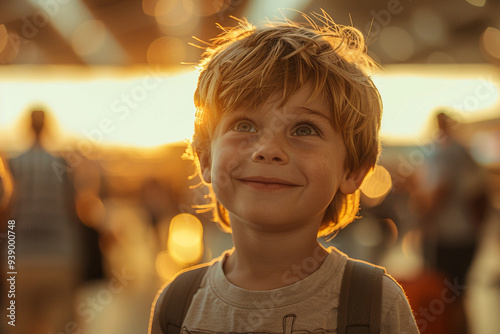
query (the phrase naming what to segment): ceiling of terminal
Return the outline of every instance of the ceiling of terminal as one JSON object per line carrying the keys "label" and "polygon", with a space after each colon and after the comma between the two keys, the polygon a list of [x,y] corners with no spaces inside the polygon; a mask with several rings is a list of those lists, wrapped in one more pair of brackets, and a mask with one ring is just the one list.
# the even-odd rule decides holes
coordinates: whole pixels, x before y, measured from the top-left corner
{"label": "ceiling of terminal", "polygon": [[[443,0],[439,1],[423,0],[380,0],[374,1],[290,0],[286,1],[246,0],[1,0],[0,5],[0,62],[4,64],[61,64],[126,66],[149,64],[161,64],[168,68],[177,68],[182,63],[196,63],[200,57],[201,50],[188,44],[195,42],[193,36],[205,41],[218,34],[217,22],[224,26],[232,26],[236,22],[232,17],[245,17],[257,25],[266,17],[271,19],[279,14],[277,8],[291,8],[307,13],[318,12],[323,8],[337,23],[353,25],[366,34],[371,54],[382,64],[405,63],[500,63],[500,0]],[[297,19],[297,12],[285,9],[286,17]]]}

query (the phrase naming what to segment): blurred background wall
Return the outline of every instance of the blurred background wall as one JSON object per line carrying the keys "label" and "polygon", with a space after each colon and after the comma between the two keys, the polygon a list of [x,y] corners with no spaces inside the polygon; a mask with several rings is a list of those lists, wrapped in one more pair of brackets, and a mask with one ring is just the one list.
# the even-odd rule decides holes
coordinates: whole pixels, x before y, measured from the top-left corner
{"label": "blurred background wall", "polygon": [[[1,0],[0,9],[0,209],[2,250],[7,250],[9,221],[14,219],[21,239],[24,221],[13,214],[36,204],[15,209],[21,184],[38,184],[26,175],[42,170],[40,158],[28,158],[36,137],[30,112],[43,109],[46,118],[39,138],[40,146],[54,158],[40,179],[45,191],[23,203],[41,203],[57,188],[48,184],[49,174],[68,183],[68,224],[77,237],[78,265],[64,268],[75,282],[67,291],[67,295],[46,304],[55,286],[39,284],[53,255],[34,257],[31,262],[17,257],[17,264],[27,269],[18,275],[18,305],[23,298],[34,303],[34,310],[19,309],[33,320],[19,319],[30,333],[146,333],[150,305],[158,288],[186,266],[211,260],[233,246],[230,236],[219,231],[212,221],[210,212],[201,212],[195,208],[206,203],[207,192],[200,184],[191,161],[182,158],[193,127],[194,108],[192,98],[196,83],[196,65],[203,51],[198,47],[221,32],[216,24],[233,27],[242,16],[259,27],[268,19],[281,18],[302,21],[301,13],[326,11],[337,23],[355,26],[364,33],[370,54],[383,68],[374,78],[384,101],[381,166],[363,189],[362,217],[324,245],[333,245],[350,255],[385,266],[406,288],[421,332],[428,333],[494,333],[500,328],[497,317],[500,300],[498,257],[500,253],[500,231],[497,211],[500,207],[500,0],[379,0],[375,1],[287,0]],[[467,289],[457,290],[456,299],[467,301],[459,306],[442,299],[443,293],[459,274],[449,276],[439,265],[440,232],[433,228],[438,211],[447,205],[446,213],[470,204],[478,225],[470,229],[471,259],[465,265]],[[461,158],[440,154],[448,138],[464,150]],[[7,254],[2,254],[2,301],[7,304]],[[45,234],[56,240],[68,240],[55,229],[25,236],[37,241]],[[447,133],[440,133],[436,116],[441,111],[449,116]],[[22,289],[40,291],[31,297],[22,297]],[[2,331],[17,333],[3,320]],[[71,312],[63,319],[57,316],[64,310]],[[445,187],[437,180],[450,179]],[[447,260],[460,262],[461,256]],[[450,194],[465,194],[458,199]]]}

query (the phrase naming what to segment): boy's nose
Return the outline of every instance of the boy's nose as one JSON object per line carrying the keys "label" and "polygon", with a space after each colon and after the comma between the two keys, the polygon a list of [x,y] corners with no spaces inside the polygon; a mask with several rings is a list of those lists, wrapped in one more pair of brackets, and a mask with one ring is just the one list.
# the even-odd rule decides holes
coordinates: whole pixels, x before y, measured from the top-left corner
{"label": "boy's nose", "polygon": [[252,160],[256,162],[277,163],[284,164],[288,163],[289,158],[288,155],[284,149],[286,139],[280,137],[276,134],[271,131],[265,131],[265,133],[256,141],[255,145],[255,149],[252,155]]}

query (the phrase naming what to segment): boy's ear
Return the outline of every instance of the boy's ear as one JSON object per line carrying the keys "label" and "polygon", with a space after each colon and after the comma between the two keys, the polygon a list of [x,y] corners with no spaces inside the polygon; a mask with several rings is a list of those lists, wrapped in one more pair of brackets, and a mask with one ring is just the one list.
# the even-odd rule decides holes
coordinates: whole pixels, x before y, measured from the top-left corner
{"label": "boy's ear", "polygon": [[371,168],[370,166],[366,166],[354,171],[348,172],[345,178],[342,182],[339,189],[343,194],[350,194],[354,193],[358,189],[359,189],[365,177]]}
{"label": "boy's ear", "polygon": [[211,183],[211,163],[210,154],[206,152],[197,152],[197,155],[199,160],[201,172],[201,175],[203,179],[206,183]]}

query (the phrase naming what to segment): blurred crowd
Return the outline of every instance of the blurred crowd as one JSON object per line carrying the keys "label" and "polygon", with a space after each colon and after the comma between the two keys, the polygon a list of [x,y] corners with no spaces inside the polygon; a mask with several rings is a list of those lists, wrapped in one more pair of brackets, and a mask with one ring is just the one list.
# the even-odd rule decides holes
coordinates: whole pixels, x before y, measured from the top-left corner
{"label": "blurred crowd", "polygon": [[[6,249],[7,221],[15,220],[16,246],[16,332],[4,320],[0,326],[1,333],[146,333],[151,304],[158,289],[182,268],[210,260],[232,246],[230,236],[219,231],[210,220],[210,212],[199,213],[192,205],[203,206],[207,194],[191,175],[195,172],[192,163],[180,160],[185,146],[169,148],[168,153],[158,151],[143,159],[135,153],[135,162],[128,161],[128,155],[100,158],[79,152],[49,152],[44,146],[48,113],[39,107],[30,112],[32,146],[25,152],[5,152],[0,158],[0,215],[2,239],[2,309],[6,308]],[[426,150],[425,161],[416,165],[410,173],[402,173],[401,161],[380,158],[391,175],[393,187],[382,202],[362,195],[361,219],[350,225],[335,238],[324,243],[334,245],[351,256],[382,265],[400,281],[408,295],[421,333],[496,333],[500,325],[500,214],[491,194],[500,191],[491,179],[496,172],[477,163],[456,136],[461,123],[444,111],[437,115],[432,148]],[[138,168],[136,174],[126,173],[131,163],[154,166]]]}

